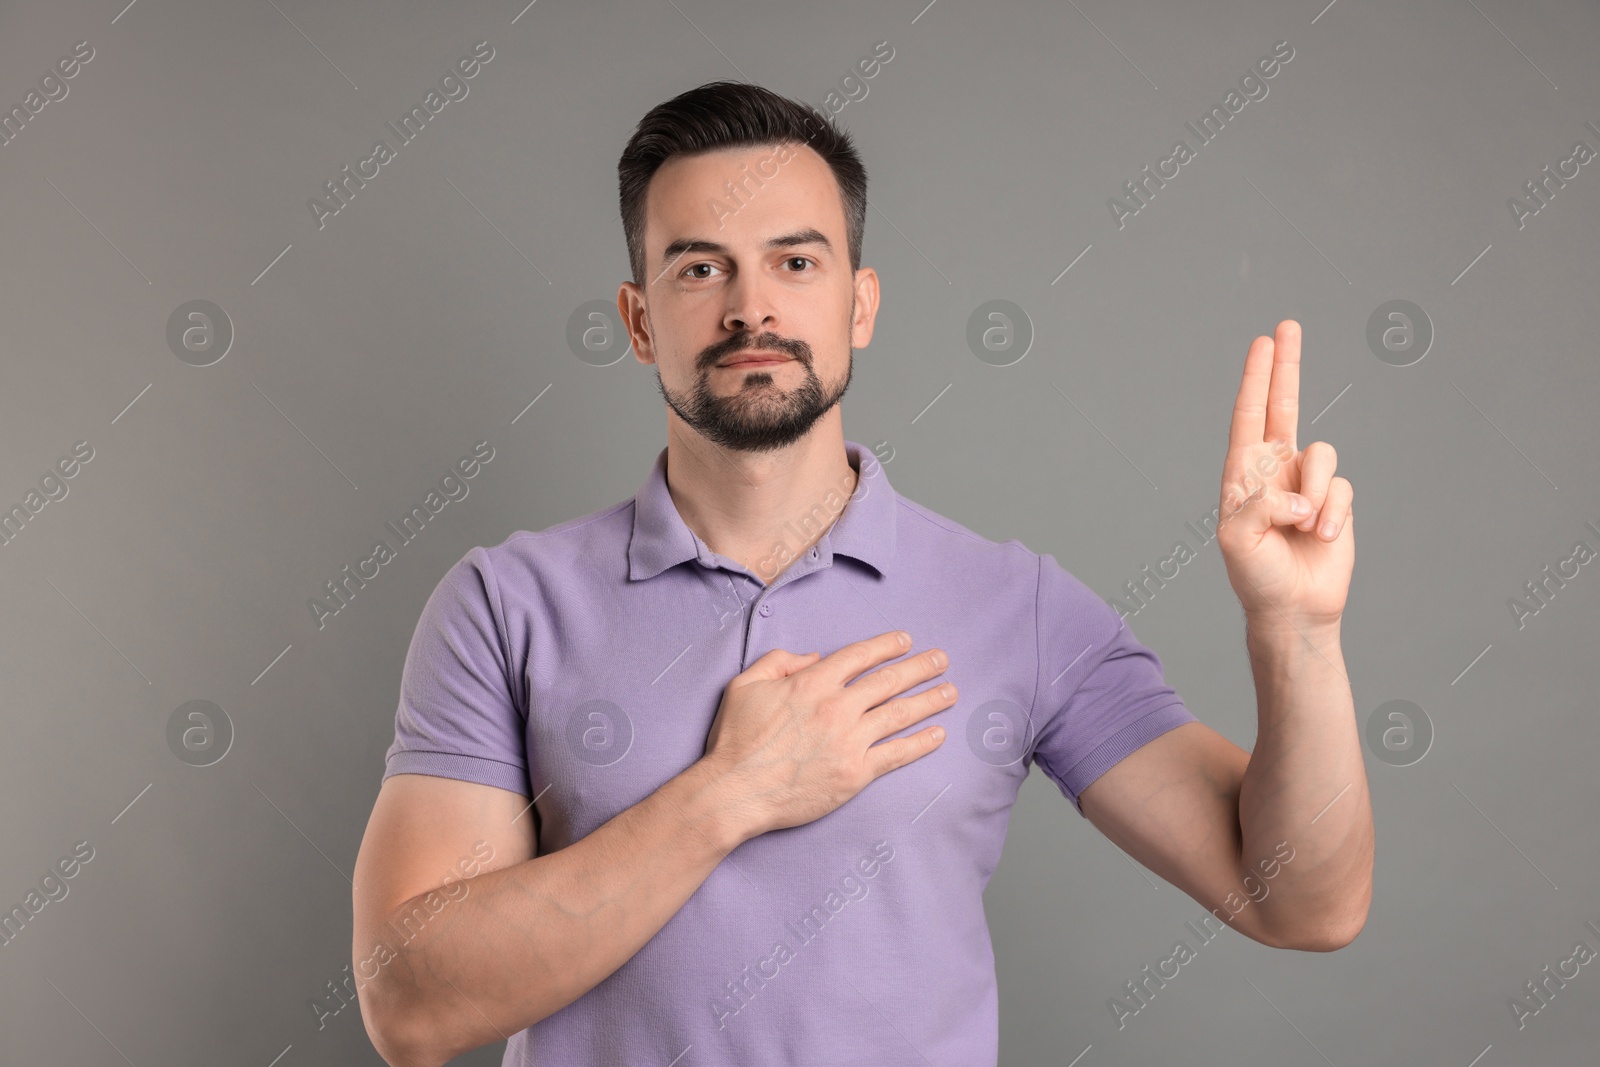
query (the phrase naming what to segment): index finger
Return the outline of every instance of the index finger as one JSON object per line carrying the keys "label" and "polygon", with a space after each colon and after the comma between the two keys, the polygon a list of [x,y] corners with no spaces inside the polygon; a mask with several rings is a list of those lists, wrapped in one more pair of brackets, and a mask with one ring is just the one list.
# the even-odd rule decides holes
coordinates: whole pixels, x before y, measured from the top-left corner
{"label": "index finger", "polygon": [[[911,643],[910,635],[900,631],[891,631],[864,640],[845,645],[805,669],[810,674],[819,675],[832,685],[840,687],[873,667],[893,659],[910,651]],[[902,634],[906,638],[902,644]]]}

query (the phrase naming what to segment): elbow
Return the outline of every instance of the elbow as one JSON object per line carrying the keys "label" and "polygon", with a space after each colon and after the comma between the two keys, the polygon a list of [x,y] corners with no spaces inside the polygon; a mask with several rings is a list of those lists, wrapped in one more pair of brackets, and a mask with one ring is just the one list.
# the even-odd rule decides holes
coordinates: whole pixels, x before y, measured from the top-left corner
{"label": "elbow", "polygon": [[397,1003],[392,989],[380,992],[370,985],[360,988],[361,1015],[370,1041],[374,1049],[389,1067],[442,1067],[450,1061],[454,1054],[437,1046],[419,1024],[421,1014],[408,1005]]}
{"label": "elbow", "polygon": [[490,1023],[491,1033],[485,1033],[475,1024],[489,1021],[474,1007],[471,1012],[456,1011],[450,1005],[453,997],[436,998],[401,981],[399,971],[390,971],[387,982],[370,982],[358,988],[362,1019],[372,1046],[389,1067],[444,1067],[459,1057],[498,1038],[504,1040],[505,1034]]}
{"label": "elbow", "polygon": [[1270,943],[1273,947],[1310,952],[1333,952],[1351,945],[1365,926],[1368,911],[1364,908],[1359,914],[1303,927],[1291,933],[1275,937]]}
{"label": "elbow", "polygon": [[1298,940],[1282,943],[1278,947],[1307,952],[1332,952],[1346,947],[1355,940],[1360,928],[1350,932],[1331,932],[1302,937]]}
{"label": "elbow", "polygon": [[1281,915],[1271,938],[1263,941],[1272,947],[1311,952],[1332,952],[1350,946],[1365,927],[1369,915],[1373,888],[1369,880],[1358,889],[1348,893],[1335,905],[1291,915]]}
{"label": "elbow", "polygon": [[428,1067],[409,1042],[403,1039],[393,1021],[378,1022],[364,1009],[363,1018],[369,1039],[374,1049],[388,1067]]}
{"label": "elbow", "polygon": [[391,1023],[383,1026],[367,1026],[368,1034],[374,1048],[389,1067],[444,1067],[453,1057],[414,1039],[399,1026]]}
{"label": "elbow", "polygon": [[1352,943],[1364,928],[1368,917],[1368,909],[1364,906],[1360,912],[1337,929],[1337,936],[1330,940],[1326,947],[1321,951],[1332,951],[1346,947]]}

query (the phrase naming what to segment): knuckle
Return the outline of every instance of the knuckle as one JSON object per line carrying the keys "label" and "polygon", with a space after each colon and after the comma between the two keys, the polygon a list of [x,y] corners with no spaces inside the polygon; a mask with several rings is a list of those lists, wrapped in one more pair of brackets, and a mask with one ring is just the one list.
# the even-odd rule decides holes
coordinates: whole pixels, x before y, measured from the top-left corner
{"label": "knuckle", "polygon": [[839,657],[847,672],[847,676],[854,676],[867,669],[873,660],[869,651],[858,645],[850,648],[847,655]]}

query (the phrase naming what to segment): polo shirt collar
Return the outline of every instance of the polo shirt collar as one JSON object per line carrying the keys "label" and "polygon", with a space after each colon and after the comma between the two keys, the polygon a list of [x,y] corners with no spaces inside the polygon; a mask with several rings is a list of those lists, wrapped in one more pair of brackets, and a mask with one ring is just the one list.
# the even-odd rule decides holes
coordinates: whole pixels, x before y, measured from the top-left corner
{"label": "polo shirt collar", "polygon": [[[860,474],[854,493],[841,514],[815,546],[821,553],[846,555],[872,566],[880,575],[887,573],[894,551],[896,527],[896,495],[876,455],[866,446],[846,440],[845,451]],[[634,498],[633,525],[629,548],[629,577],[635,580],[650,578],[679,563],[698,558],[708,562],[713,554],[684,522],[672,500],[666,481],[667,448],[662,448],[651,471]]]}

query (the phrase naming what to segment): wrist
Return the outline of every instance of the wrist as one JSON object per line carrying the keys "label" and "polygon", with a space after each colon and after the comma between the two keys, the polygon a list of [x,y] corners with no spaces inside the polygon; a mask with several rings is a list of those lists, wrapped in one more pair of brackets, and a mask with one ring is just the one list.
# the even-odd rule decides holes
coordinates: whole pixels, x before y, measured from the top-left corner
{"label": "wrist", "polygon": [[1246,638],[1248,642],[1256,643],[1295,644],[1305,639],[1318,647],[1340,638],[1342,617],[1320,618],[1307,618],[1285,615],[1275,611],[1263,613],[1245,613]]}
{"label": "wrist", "polygon": [[733,776],[721,765],[703,756],[679,774],[675,780],[681,786],[683,811],[693,824],[725,855],[765,830],[751,806],[748,791],[741,788]]}

